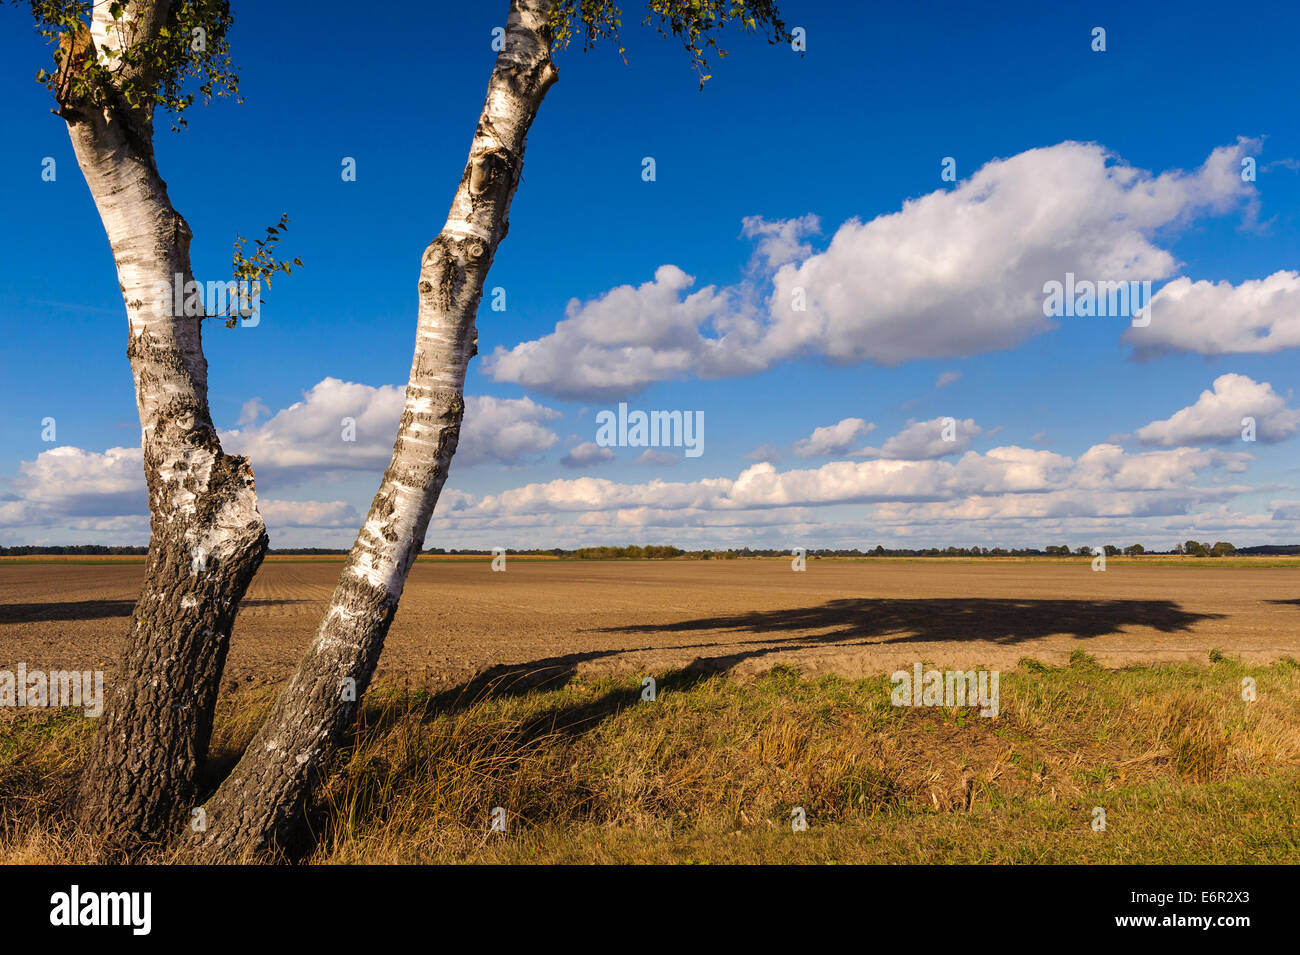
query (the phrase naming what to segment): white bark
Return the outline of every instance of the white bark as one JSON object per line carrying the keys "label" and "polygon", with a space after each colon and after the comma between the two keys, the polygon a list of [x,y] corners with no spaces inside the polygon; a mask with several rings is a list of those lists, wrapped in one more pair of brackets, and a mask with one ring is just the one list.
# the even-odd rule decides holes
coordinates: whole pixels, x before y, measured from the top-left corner
{"label": "white bark", "polygon": [[[237,605],[266,548],[265,528],[256,506],[252,472],[244,459],[224,456],[208,411],[206,363],[201,346],[201,318],[173,315],[173,296],[159,292],[191,279],[189,226],[172,207],[154,162],[149,113],[66,101],[61,106],[72,144],[110,242],[128,318],[128,353],[134,378],[151,519],[151,541],[146,580],[133,617],[126,658],[115,677],[81,792],[80,814],[85,824],[136,837],[161,835],[192,796],[195,776],[206,750],[218,685]],[[91,34],[114,43],[134,32],[118,28],[104,3],[96,6]],[[126,13],[143,30],[165,21],[167,3],[136,2]]]}

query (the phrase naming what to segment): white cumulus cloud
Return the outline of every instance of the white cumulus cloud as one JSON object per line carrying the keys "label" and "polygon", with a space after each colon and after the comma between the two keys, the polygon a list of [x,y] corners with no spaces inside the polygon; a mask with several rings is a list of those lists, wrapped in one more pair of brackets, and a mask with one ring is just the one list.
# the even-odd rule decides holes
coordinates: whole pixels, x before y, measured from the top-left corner
{"label": "white cumulus cloud", "polygon": [[875,429],[875,425],[860,418],[852,417],[843,419],[836,424],[816,428],[809,437],[796,442],[793,449],[795,456],[802,458],[829,456],[838,456],[847,454],[858,437],[868,433]]}
{"label": "white cumulus cloud", "polygon": [[1167,419],[1152,422],[1137,430],[1136,435],[1141,444],[1169,447],[1184,445],[1215,444],[1221,445],[1243,440],[1244,418],[1254,418],[1255,439],[1263,443],[1276,443],[1294,436],[1300,425],[1300,410],[1290,409],[1268,382],[1257,382],[1245,375],[1225,374],[1214,380],[1211,390],[1203,391],[1195,403],[1180,410]]}
{"label": "white cumulus cloud", "polygon": [[1133,345],[1138,356],[1145,357],[1168,351],[1181,351],[1212,355],[1252,353],[1269,353],[1300,346],[1300,271],[1279,271],[1263,279],[1245,281],[1235,286],[1228,282],[1193,281],[1183,276],[1164,285],[1151,301],[1151,323],[1143,327],[1132,327],[1125,332],[1123,340]]}
{"label": "white cumulus cloud", "polygon": [[41,452],[34,461],[20,461],[17,474],[9,481],[12,492],[20,499],[0,505],[0,524],[21,524],[70,518],[119,516],[145,513],[147,508],[142,452],[139,447],[113,447],[101,453],[63,445]]}
{"label": "white cumulus cloud", "polygon": [[354,506],[342,501],[302,501],[260,500],[257,505],[271,533],[280,528],[359,528],[362,518]]}
{"label": "white cumulus cloud", "polygon": [[898,211],[843,223],[820,252],[801,241],[815,229],[809,217],[779,222],[747,217],[742,234],[758,242],[756,258],[771,287],[753,275],[724,290],[710,286],[690,293],[694,280],[675,265],[662,265],[643,286],[621,286],[590,302],[572,301],[552,333],[509,349],[498,347],[484,362],[492,377],[567,398],[624,398],[656,382],[688,377],[715,378],[755,373],[795,356],[820,357],[840,364],[869,361],[890,365],[914,359],[959,357],[1011,347],[1052,326],[1043,309],[1045,282],[1063,280],[1068,272],[1090,281],[1156,281],[1174,276],[1179,262],[1156,241],[1161,230],[1256,201],[1254,187],[1240,178],[1240,159],[1260,144],[1244,139],[1216,150],[1193,172],[1173,170],[1154,175],[1128,165],[1098,144],[1067,142],[989,161],[966,182],[905,202]]}
{"label": "white cumulus cloud", "polygon": [[[383,472],[390,459],[404,402],[405,388],[397,385],[371,386],[327,377],[305,392],[302,400],[280,410],[264,421],[220,433],[228,452],[248,455],[260,483],[265,477],[286,484],[351,471]],[[470,395],[465,397],[465,413],[455,463],[458,469],[484,464],[519,465],[528,463],[558,444],[558,437],[545,423],[560,417],[559,412],[526,398],[510,399]]]}

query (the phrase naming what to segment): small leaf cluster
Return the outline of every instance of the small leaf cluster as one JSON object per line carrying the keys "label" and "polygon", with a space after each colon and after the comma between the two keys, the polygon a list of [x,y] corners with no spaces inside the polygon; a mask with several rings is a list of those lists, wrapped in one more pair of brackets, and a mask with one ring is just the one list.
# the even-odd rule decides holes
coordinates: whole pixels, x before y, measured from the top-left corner
{"label": "small leaf cluster", "polygon": [[[766,32],[770,42],[789,41],[790,34],[781,18],[775,0],[647,0],[643,24],[656,29],[661,35],[679,40],[689,53],[701,87],[709,78],[707,58],[710,51],[715,51],[720,58],[728,53],[717,45],[719,31],[730,22],[745,32]],[[553,11],[550,24],[556,48],[565,48],[576,36],[581,35],[584,50],[588,50],[604,39],[617,43],[620,55],[626,53],[620,38],[624,12],[614,0],[560,0]]]}
{"label": "small leaf cluster", "polygon": [[[266,238],[254,240],[256,251],[250,256],[245,255],[246,238],[238,235],[233,247],[232,264],[233,276],[236,281],[265,282],[267,288],[271,286],[273,276],[280,273],[287,275],[292,274],[292,267],[303,267],[302,261],[297,256],[291,260],[276,260],[275,247],[281,240],[281,234],[288,229],[289,218],[287,214],[282,214],[278,224],[266,227]],[[226,327],[235,327],[237,315],[226,316]]]}

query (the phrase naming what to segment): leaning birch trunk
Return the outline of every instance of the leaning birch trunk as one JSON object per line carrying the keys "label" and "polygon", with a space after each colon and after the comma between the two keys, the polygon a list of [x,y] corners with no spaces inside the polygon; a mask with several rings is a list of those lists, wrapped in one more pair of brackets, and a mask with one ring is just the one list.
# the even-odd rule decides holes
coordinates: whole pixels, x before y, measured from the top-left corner
{"label": "leaning birch trunk", "polygon": [[443,230],[425,250],[420,267],[418,324],[414,356],[394,453],[313,642],[267,720],[229,776],[205,807],[207,830],[199,846],[211,856],[229,859],[282,847],[329,752],[354,719],[358,701],[370,681],[410,569],[423,546],[425,533],[456,449],[464,407],[463,387],[467,364],[477,349],[475,318],[488,269],[507,229],[508,208],[520,178],[526,135],[547,90],[558,79],[549,50],[551,0],[512,0],[504,47],[497,58],[466,166]]}
{"label": "leaning birch trunk", "polygon": [[[214,708],[236,609],[267,547],[264,525],[256,507],[252,473],[245,459],[223,454],[209,411],[200,317],[173,316],[172,296],[158,293],[190,278],[190,228],[172,206],[153,159],[151,114],[121,106],[109,109],[70,102],[60,104],[78,160],[109,239],[128,316],[128,354],[135,383],[151,521],[151,536],[144,584],[132,616],[125,658],[115,673],[80,788],[78,812],[82,825],[120,846],[165,837],[193,804],[197,770],[206,754]],[[142,33],[166,21],[168,2],[131,4],[128,13]],[[96,5],[90,37],[111,43],[109,4]]]}

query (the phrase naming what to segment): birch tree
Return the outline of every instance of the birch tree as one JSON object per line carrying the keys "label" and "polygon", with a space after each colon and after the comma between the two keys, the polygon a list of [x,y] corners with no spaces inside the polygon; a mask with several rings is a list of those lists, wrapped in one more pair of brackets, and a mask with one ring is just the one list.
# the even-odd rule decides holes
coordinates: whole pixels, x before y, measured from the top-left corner
{"label": "birch tree", "polygon": [[255,502],[253,473],[245,458],[224,454],[209,411],[201,315],[176,314],[171,289],[192,281],[189,225],[171,203],[153,153],[154,108],[162,104],[179,124],[195,95],[181,88],[192,79],[204,97],[238,88],[226,51],[227,4],[208,0],[145,0],[94,4],[43,0],[29,4],[44,33],[57,44],[54,70],[37,73],[51,90],[109,241],[127,314],[127,352],[135,383],[151,529],[145,582],[132,615],[125,660],[117,670],[81,790],[80,816],[89,829],[123,831],[134,840],[161,838],[193,798],[196,774],[205,755],[219,682],[238,605],[267,548],[267,535]]}
{"label": "birch tree", "polygon": [[[151,511],[151,540],[145,584],[133,619],[128,652],[98,735],[81,794],[82,823],[142,841],[176,833],[194,795],[196,771],[206,749],[219,680],[236,608],[268,545],[247,460],[223,454],[208,412],[200,321],[174,315],[145,294],[159,282],[189,275],[189,229],[170,203],[152,156],[152,115],[160,102],[179,115],[187,104],[180,83],[194,77],[206,97],[215,86],[238,87],[224,44],[231,17],[225,0],[145,0],[95,4],[32,0],[33,12],[60,39],[59,69],[48,78],[113,249],[127,310]],[[477,350],[476,313],[522,172],[526,138],[546,93],[558,78],[552,52],[579,37],[585,48],[606,40],[618,43],[623,11],[610,0],[510,0],[504,38],[445,225],[421,255],[417,285],[416,342],[399,430],[391,460],[309,649],[241,760],[202,808],[205,825],[194,841],[209,858],[238,858],[277,850],[290,834],[332,751],[349,727],[370,680],[453,459],[463,418],[465,369]],[[644,22],[684,44],[703,87],[721,26],[766,32],[773,42],[790,38],[771,0],[648,0]],[[209,31],[207,51],[185,56],[174,44],[197,28]],[[245,268],[268,278],[278,264],[271,259]]]}

